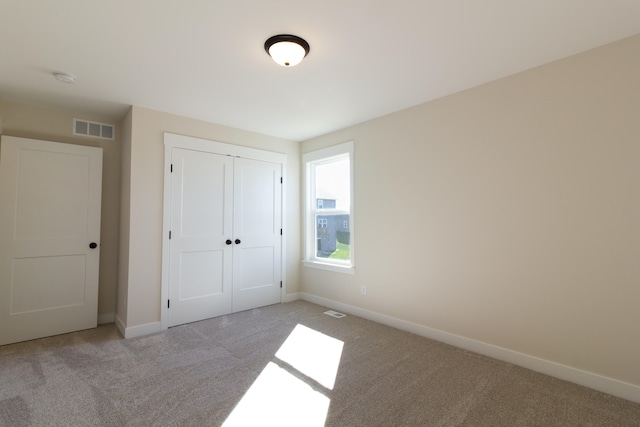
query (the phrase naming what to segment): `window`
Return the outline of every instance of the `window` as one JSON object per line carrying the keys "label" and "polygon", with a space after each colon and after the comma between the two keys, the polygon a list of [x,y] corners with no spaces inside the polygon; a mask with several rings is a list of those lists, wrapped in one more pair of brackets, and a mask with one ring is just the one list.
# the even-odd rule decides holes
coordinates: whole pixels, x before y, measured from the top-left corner
{"label": "window", "polygon": [[306,266],[350,273],[354,273],[353,192],[353,141],[304,154],[303,159],[305,170],[305,245],[304,262]]}

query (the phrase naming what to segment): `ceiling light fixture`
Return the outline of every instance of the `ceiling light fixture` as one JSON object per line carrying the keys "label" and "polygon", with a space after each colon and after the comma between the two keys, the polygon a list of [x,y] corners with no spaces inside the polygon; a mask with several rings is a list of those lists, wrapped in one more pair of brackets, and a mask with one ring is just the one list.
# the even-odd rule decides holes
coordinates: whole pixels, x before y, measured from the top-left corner
{"label": "ceiling light fixture", "polygon": [[301,62],[304,57],[310,52],[310,46],[306,41],[298,36],[286,34],[282,34],[273,36],[266,40],[264,46],[265,50],[277,64],[287,67],[294,66]]}
{"label": "ceiling light fixture", "polygon": [[73,75],[65,73],[60,73],[56,72],[58,73],[53,73],[54,77],[59,81],[64,83],[71,84],[75,83],[76,77]]}

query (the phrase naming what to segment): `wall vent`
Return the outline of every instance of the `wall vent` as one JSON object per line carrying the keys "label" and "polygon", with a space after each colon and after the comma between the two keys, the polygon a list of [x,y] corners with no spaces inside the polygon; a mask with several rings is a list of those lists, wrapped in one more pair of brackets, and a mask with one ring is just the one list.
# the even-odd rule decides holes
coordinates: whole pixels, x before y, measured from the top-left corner
{"label": "wall vent", "polygon": [[102,139],[114,140],[115,136],[115,125],[94,122],[73,118],[73,135],[83,136]]}

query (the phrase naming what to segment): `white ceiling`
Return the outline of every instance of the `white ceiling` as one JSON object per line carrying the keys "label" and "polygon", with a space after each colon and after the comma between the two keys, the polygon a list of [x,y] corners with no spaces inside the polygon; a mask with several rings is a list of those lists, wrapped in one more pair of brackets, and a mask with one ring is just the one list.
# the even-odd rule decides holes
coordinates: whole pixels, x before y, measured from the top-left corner
{"label": "white ceiling", "polygon": [[[0,98],[106,116],[118,121],[131,104],[293,140],[304,140],[434,99],[614,41],[640,33],[640,0],[230,0],[0,0]],[[287,32],[305,38],[312,47],[309,56],[296,68],[285,68],[273,63],[262,47],[268,36]],[[77,75],[74,86],[57,82],[51,74],[60,71]]]}

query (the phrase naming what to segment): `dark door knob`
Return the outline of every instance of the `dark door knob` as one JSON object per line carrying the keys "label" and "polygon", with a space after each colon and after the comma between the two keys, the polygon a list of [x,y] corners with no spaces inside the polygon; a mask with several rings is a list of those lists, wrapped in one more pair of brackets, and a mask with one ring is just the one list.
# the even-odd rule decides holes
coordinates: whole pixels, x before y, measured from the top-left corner
{"label": "dark door knob", "polygon": [[226,242],[227,245],[231,245],[232,243],[233,242],[229,239],[227,239]]}
{"label": "dark door knob", "polygon": [[235,239],[235,244],[240,244],[241,242],[241,240],[239,239]]}
{"label": "dark door knob", "polygon": [[94,242],[91,242],[89,245],[89,246],[91,249],[95,249],[97,246],[98,245]]}

